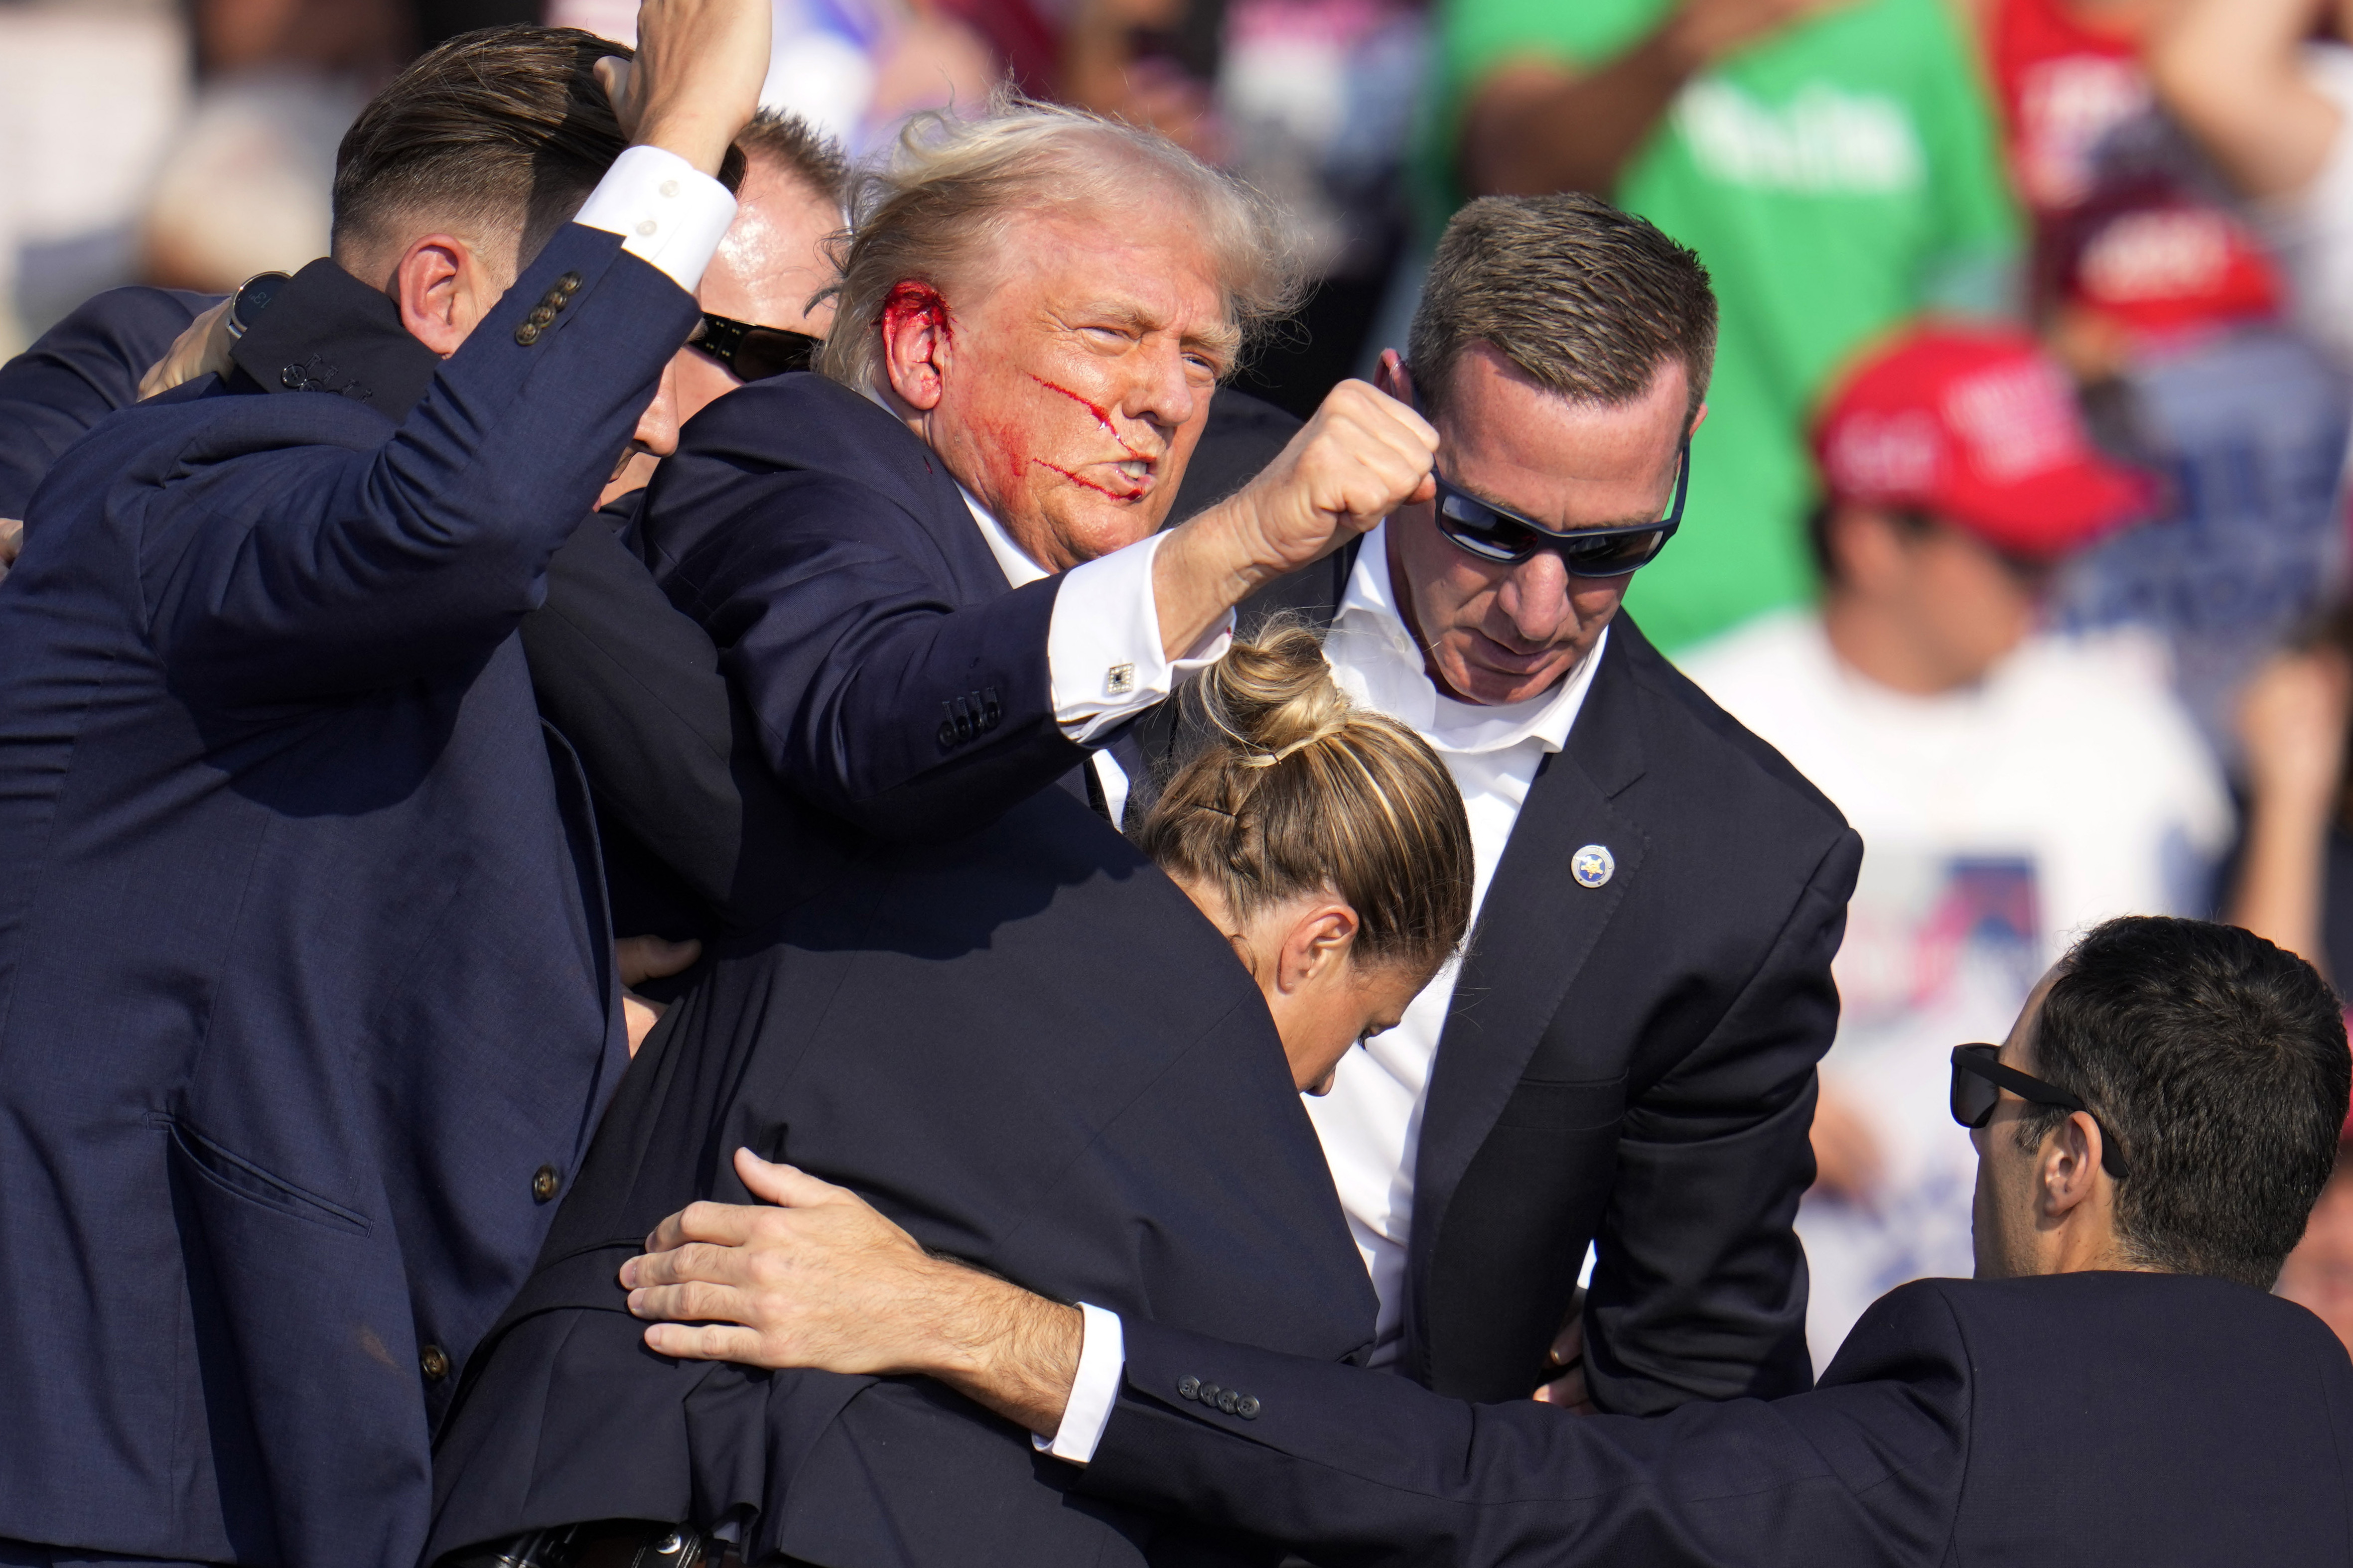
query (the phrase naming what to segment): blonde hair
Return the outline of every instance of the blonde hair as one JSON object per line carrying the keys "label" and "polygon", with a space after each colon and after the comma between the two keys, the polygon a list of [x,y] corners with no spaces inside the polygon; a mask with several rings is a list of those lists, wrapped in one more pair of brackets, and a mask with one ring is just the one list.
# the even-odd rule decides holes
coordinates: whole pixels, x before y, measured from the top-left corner
{"label": "blonde hair", "polygon": [[1237,921],[1303,894],[1330,891],[1352,906],[1361,921],[1352,953],[1358,963],[1405,963],[1432,973],[1461,946],[1470,921],[1474,861],[1461,795],[1433,751],[1404,724],[1352,704],[1335,686],[1316,635],[1296,625],[1269,628],[1253,643],[1238,642],[1191,689],[1214,739],[1176,774],[1141,826],[1139,844],[1174,878],[1216,888]]}
{"label": "blonde hair", "polygon": [[1238,350],[1252,332],[1293,309],[1303,292],[1303,268],[1291,226],[1278,206],[1249,184],[1207,165],[1156,132],[1068,107],[1039,103],[1006,89],[993,98],[986,116],[967,121],[944,110],[915,115],[903,129],[888,165],[854,171],[848,192],[849,232],[836,243],[838,321],[818,358],[817,368],[829,378],[862,391],[872,386],[881,363],[877,328],[895,292],[909,284],[951,299],[1004,257],[1007,223],[1018,215],[1113,208],[1145,197],[1188,205],[1203,247],[1215,258]]}

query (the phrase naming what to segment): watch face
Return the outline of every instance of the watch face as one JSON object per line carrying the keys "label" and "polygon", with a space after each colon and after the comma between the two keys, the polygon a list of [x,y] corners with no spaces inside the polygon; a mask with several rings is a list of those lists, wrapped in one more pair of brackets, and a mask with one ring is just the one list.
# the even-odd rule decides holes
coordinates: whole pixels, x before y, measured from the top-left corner
{"label": "watch face", "polygon": [[281,289],[290,280],[288,275],[277,271],[259,275],[248,280],[237,291],[230,314],[240,329],[248,328],[269,306]]}

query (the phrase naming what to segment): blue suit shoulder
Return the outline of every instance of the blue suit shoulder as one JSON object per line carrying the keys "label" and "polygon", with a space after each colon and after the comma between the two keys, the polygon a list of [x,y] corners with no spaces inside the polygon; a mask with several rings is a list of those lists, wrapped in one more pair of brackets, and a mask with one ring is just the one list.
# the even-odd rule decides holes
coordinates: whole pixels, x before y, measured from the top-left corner
{"label": "blue suit shoulder", "polygon": [[134,286],[108,290],[92,297],[0,369],[0,516],[24,517],[33,493],[58,456],[107,416],[137,401],[137,384],[196,315],[218,302],[218,296]]}
{"label": "blue suit shoulder", "polygon": [[1846,833],[1849,826],[1839,808],[1775,749],[1721,708],[1652,645],[1628,616],[1622,614],[1612,622],[1608,658],[1624,658],[1631,679],[1647,699],[1645,738],[1731,764],[1730,781],[1743,795],[1796,827],[1832,839]]}

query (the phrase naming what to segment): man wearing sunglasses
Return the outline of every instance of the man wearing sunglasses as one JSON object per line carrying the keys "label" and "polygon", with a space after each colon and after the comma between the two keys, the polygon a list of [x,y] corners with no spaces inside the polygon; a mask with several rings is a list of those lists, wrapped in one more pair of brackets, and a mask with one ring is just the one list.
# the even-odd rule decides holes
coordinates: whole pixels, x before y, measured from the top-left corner
{"label": "man wearing sunglasses", "polygon": [[[1535,1402],[1462,1403],[1350,1367],[1241,1348],[1134,1321],[1121,1327],[1117,1391],[1075,1489],[1279,1541],[1326,1568],[1641,1563],[1649,1568],[1970,1568],[2023,1563],[2341,1564],[2353,1547],[2353,1363],[2318,1319],[2268,1292],[2330,1173],[2353,1076],[2338,1001],[2308,963],[2245,931],[2200,921],[2127,916],[2091,931],[2036,987],[2006,1041],[1952,1051],[1949,1102],[1976,1152],[1975,1279],[1919,1280],[1881,1300],[1812,1391],[1780,1400],[1690,1405],[1662,1419],[1570,1418]],[[659,1325],[653,1345],[765,1365],[936,1376],[1040,1434],[1060,1430],[1099,1335],[1079,1310],[925,1254],[854,1195],[785,1166],[764,1168],[773,1261],[795,1281],[748,1330]],[[666,1316],[678,1237],[671,1221],[624,1270],[639,1316]]]}

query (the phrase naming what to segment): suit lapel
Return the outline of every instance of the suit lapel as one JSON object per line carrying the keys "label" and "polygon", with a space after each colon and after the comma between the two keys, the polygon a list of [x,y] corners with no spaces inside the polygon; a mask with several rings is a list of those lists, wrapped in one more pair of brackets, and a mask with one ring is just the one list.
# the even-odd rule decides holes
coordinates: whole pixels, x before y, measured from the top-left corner
{"label": "suit lapel", "polygon": [[[1629,670],[1640,635],[1620,618],[1565,749],[1545,760],[1516,821],[1482,906],[1434,1060],[1419,1135],[1409,1278],[1418,1297],[1453,1194],[1501,1112],[1629,886],[1640,876],[1648,839],[1642,826],[1616,799],[1642,772],[1637,688]],[[1605,846],[1616,862],[1607,884],[1588,889],[1572,875],[1571,861],[1588,845]],[[1409,1300],[1407,1327],[1416,1372],[1426,1378],[1427,1350],[1413,1324],[1417,1312]]]}

